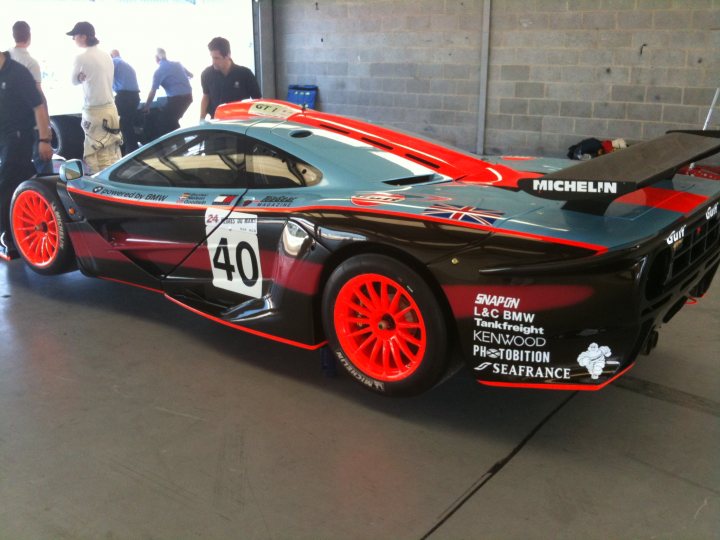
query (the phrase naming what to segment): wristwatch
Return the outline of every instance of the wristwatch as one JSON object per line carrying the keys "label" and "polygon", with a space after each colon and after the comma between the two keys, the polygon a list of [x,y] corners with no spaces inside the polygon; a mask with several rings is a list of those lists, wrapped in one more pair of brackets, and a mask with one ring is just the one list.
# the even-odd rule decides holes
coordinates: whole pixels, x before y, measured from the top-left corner
{"label": "wristwatch", "polygon": [[41,143],[46,143],[50,144],[51,143],[51,139],[49,138],[41,138],[37,141]]}

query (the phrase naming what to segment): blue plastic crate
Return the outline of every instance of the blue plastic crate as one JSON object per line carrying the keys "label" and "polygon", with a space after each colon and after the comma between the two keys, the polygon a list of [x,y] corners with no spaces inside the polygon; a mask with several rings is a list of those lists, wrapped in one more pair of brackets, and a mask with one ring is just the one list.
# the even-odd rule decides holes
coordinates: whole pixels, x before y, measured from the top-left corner
{"label": "blue plastic crate", "polygon": [[287,101],[309,108],[315,108],[315,106],[318,90],[318,86],[314,85],[290,85],[288,88],[288,92]]}

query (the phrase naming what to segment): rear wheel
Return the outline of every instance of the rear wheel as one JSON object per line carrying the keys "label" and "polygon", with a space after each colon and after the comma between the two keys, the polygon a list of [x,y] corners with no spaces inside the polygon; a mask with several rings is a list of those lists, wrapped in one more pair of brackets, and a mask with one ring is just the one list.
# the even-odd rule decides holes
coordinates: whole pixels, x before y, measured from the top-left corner
{"label": "rear wheel", "polygon": [[410,395],[420,393],[435,384],[447,369],[447,331],[441,310],[430,288],[418,274],[405,265],[387,256],[371,254],[351,258],[343,263],[331,274],[323,296],[323,321],[329,344],[347,371],[359,382],[379,393],[389,395]]}
{"label": "rear wheel", "polygon": [[41,182],[30,180],[22,183],[15,192],[11,207],[11,227],[16,247],[27,264],[38,273],[49,275],[62,273],[74,269],[75,255],[67,233],[67,217],[55,193]]}

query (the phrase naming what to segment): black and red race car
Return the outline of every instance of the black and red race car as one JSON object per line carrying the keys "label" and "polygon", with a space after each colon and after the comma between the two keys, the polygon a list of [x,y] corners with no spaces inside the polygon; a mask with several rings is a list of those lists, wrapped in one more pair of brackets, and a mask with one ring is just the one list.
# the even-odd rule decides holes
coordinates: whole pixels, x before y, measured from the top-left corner
{"label": "black and red race car", "polygon": [[560,160],[505,157],[487,159],[363,122],[305,109],[279,101],[261,100],[223,105],[214,121],[167,134],[96,175],[85,176],[80,161],[66,161],[58,175],[27,180],[15,192],[11,213],[13,236],[24,261],[39,273],[52,274],[79,268],[85,275],[125,282],[160,293],[180,306],[228,326],[309,350],[328,346],[355,380],[380,394],[405,395],[427,390],[455,368],[452,358],[461,358],[481,384],[556,389],[598,390],[629,369],[641,353],[648,353],[656,343],[658,329],[689,301],[706,293],[720,261],[720,181],[675,173],[683,166],[720,151],[717,132],[677,132],[574,166]]}

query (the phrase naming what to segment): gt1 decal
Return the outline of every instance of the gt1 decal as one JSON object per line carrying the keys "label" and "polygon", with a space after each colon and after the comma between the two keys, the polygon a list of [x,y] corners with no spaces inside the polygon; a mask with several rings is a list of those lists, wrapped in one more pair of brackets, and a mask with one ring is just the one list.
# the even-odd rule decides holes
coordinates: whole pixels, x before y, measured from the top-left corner
{"label": "gt1 decal", "polygon": [[257,216],[234,211],[223,220],[224,211],[210,208],[206,210],[205,218],[208,250],[213,276],[213,286],[259,299],[262,295],[262,273],[257,235]]}
{"label": "gt1 decal", "polygon": [[281,118],[285,119],[294,114],[298,113],[298,111],[288,107],[270,102],[255,102],[250,107],[248,112],[251,114]]}
{"label": "gt1 decal", "polygon": [[593,380],[598,379],[602,373],[606,365],[619,365],[619,362],[610,360],[606,360],[612,353],[610,348],[606,346],[599,346],[595,343],[591,343],[587,350],[583,352],[577,357],[577,361],[580,366],[585,367]]}

